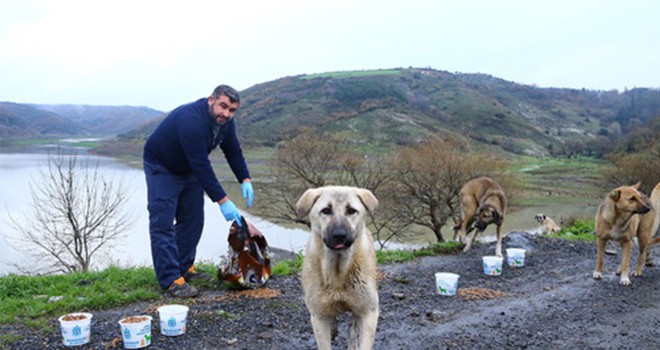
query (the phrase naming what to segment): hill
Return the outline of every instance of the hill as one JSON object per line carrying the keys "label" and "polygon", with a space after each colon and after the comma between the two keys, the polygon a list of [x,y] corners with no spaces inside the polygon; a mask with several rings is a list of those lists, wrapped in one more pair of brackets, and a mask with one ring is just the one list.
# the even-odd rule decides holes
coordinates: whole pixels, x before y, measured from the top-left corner
{"label": "hill", "polygon": [[20,104],[9,102],[0,102],[0,136],[9,138],[16,137],[73,136],[113,136],[133,129],[163,114],[159,111],[145,107],[115,106],[63,105]]}
{"label": "hill", "polygon": [[42,110],[28,105],[5,102],[0,102],[0,137],[26,137],[45,136],[64,135],[68,136],[79,135],[87,135],[87,130],[77,123],[52,112]]}
{"label": "hill", "polygon": [[[654,117],[660,115],[660,90],[640,88],[624,92],[545,88],[518,84],[483,74],[461,74],[429,69],[401,69],[343,72],[287,77],[253,86],[241,92],[241,107],[236,116],[240,137],[245,144],[271,146],[290,137],[300,127],[312,128],[322,132],[340,135],[355,145],[381,148],[415,143],[433,134],[453,135],[473,143],[494,146],[518,154],[543,155],[557,153],[558,149],[589,143],[600,138],[610,143],[612,137],[627,133],[646,124]],[[157,124],[156,120],[121,136],[125,139],[144,140]]]}
{"label": "hill", "polygon": [[49,104],[46,105],[33,105],[34,107],[55,113],[81,125],[87,130],[95,135],[112,136],[132,130],[157,117],[163,115],[163,112],[146,107],[120,106],[104,106],[82,105],[60,104],[53,105]]}

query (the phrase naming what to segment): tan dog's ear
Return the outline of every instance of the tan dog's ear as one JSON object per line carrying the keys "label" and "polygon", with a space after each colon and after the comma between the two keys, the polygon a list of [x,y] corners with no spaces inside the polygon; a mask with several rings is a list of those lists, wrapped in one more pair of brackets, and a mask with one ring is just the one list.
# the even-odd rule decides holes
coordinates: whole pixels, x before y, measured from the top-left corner
{"label": "tan dog's ear", "polygon": [[638,181],[637,183],[631,186],[632,187],[636,189],[637,190],[638,190],[641,184],[641,181]]}
{"label": "tan dog's ear", "polygon": [[320,197],[322,190],[320,189],[307,189],[299,199],[296,204],[296,212],[299,218],[303,219],[307,217],[312,207],[316,201]]}
{"label": "tan dog's ear", "polygon": [[355,192],[358,197],[367,210],[372,214],[373,214],[375,210],[379,203],[378,201],[371,191],[366,189],[357,189]]}
{"label": "tan dog's ear", "polygon": [[611,199],[615,201],[618,201],[620,195],[620,191],[618,190],[614,190],[610,192],[609,197]]}

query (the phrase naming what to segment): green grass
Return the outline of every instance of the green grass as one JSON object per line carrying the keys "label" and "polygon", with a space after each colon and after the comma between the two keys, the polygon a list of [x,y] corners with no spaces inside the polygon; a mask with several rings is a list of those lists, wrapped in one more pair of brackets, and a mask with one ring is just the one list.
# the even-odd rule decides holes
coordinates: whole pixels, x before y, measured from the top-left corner
{"label": "green grass", "polygon": [[95,141],[78,141],[76,142],[67,142],[67,146],[68,145],[75,147],[89,148],[90,149],[97,147],[101,145],[101,142]]}
{"label": "green grass", "polygon": [[[157,283],[153,269],[144,267],[122,269],[113,267],[99,272],[76,273],[59,275],[43,276],[24,276],[12,274],[0,278],[0,323],[7,323],[19,321],[26,321],[43,317],[58,317],[66,313],[113,308],[139,301],[152,300],[160,297],[162,293]],[[35,325],[40,326],[38,321]]]}
{"label": "green grass", "polygon": [[409,261],[419,257],[450,254],[458,252],[463,248],[463,244],[458,242],[447,242],[445,243],[434,243],[424,248],[416,250],[380,250],[376,252],[378,263],[403,262]]}
{"label": "green grass", "polygon": [[296,260],[286,260],[280,261],[273,266],[271,270],[272,275],[276,275],[287,276],[301,271],[303,259],[302,253],[298,253]]}
{"label": "green grass", "polygon": [[576,220],[572,225],[567,227],[563,228],[560,232],[548,235],[549,237],[565,239],[575,241],[596,241],[596,236],[594,233],[594,220]]}

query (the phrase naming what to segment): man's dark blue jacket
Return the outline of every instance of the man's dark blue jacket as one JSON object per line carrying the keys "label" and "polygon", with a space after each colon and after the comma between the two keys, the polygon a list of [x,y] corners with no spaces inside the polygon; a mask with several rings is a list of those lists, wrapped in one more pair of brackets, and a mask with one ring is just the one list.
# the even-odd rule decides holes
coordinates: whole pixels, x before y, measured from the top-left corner
{"label": "man's dark blue jacket", "polygon": [[[235,123],[233,119],[220,126],[216,125],[209,111],[209,106],[205,97],[194,102],[180,106],[172,111],[160,124],[147,140],[144,147],[143,160],[149,163],[162,165],[175,175],[182,176],[194,175],[199,181],[207,195],[216,203],[226,195],[211,166],[208,156],[215,147],[219,145],[236,177],[239,182],[250,177],[235,130]],[[214,139],[214,128],[219,131]]]}

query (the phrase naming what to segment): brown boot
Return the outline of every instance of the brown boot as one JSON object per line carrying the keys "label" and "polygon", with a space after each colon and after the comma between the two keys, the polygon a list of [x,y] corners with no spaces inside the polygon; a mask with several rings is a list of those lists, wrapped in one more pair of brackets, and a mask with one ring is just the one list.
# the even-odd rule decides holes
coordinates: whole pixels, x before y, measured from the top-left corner
{"label": "brown boot", "polygon": [[197,296],[199,292],[195,287],[187,283],[183,277],[181,277],[176,280],[169,286],[167,290],[170,295],[174,297],[181,298],[189,298]]}
{"label": "brown boot", "polygon": [[194,265],[192,265],[184,275],[183,277],[186,281],[191,282],[201,281],[202,282],[208,282],[212,280],[212,276],[206,273],[196,271]]}

